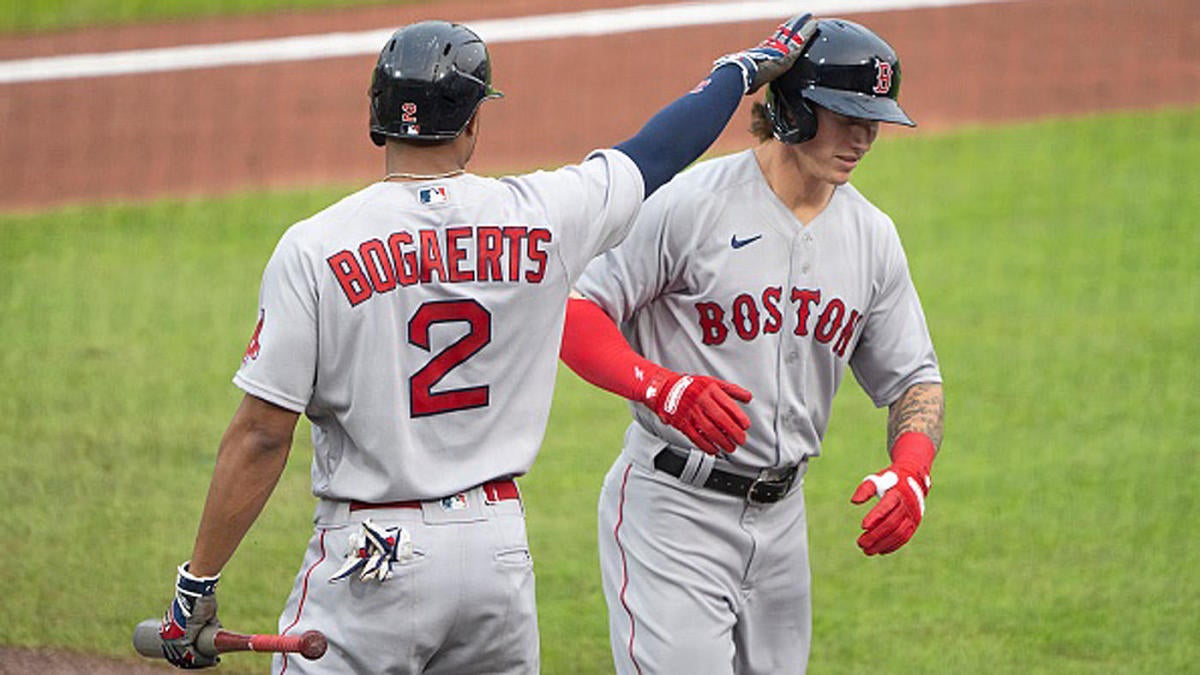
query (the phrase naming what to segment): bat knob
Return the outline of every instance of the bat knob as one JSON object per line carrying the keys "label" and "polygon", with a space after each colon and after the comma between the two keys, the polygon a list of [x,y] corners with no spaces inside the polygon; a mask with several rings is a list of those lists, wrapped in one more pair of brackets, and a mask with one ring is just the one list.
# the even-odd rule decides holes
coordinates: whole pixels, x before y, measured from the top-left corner
{"label": "bat knob", "polygon": [[303,657],[309,660],[315,660],[320,658],[326,653],[328,644],[325,636],[320,631],[312,630],[304,632],[301,636],[301,647],[300,652]]}

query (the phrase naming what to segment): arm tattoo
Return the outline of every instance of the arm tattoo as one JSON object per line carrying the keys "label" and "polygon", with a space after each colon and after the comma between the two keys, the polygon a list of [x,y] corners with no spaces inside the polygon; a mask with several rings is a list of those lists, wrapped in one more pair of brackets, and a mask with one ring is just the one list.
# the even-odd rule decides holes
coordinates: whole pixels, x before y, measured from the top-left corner
{"label": "arm tattoo", "polygon": [[925,434],[933,441],[935,448],[940,448],[943,436],[945,409],[942,384],[927,383],[912,385],[889,408],[887,431],[888,432],[887,447],[890,449],[898,437],[905,432],[914,431]]}

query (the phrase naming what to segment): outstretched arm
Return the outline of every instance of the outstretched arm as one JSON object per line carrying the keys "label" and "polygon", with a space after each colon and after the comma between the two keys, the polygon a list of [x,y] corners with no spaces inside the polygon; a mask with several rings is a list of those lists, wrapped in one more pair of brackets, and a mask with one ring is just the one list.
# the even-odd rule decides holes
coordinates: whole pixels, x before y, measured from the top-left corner
{"label": "outstretched arm", "polygon": [[868,476],[860,483],[851,500],[855,504],[863,503],[877,495],[880,500],[862,520],[863,531],[857,543],[866,555],[891,553],[901,547],[913,536],[923,517],[926,497],[931,487],[930,469],[942,441],[944,422],[944,401],[942,384],[924,383],[910,386],[889,408],[888,425],[888,445],[892,463],[884,470]]}
{"label": "outstretched arm", "polygon": [[573,293],[568,302],[561,352],[561,358],[574,372],[591,384],[651,408],[662,422],[679,430],[701,450],[708,453],[731,452],[745,442],[749,419],[737,403],[751,401],[751,393],[736,385],[705,376],[679,374],[647,360],[633,350],[611,318],[595,303]]}
{"label": "outstretched arm", "polygon": [[616,146],[637,164],[643,176],[646,197],[693,162],[714,142],[736,110],[742,96],[750,94],[787,71],[799,57],[817,25],[810,14],[804,14],[781,24],[775,33],[754,48],[721,57],[715,63],[711,75],[689,92],[660,111],[632,138]]}

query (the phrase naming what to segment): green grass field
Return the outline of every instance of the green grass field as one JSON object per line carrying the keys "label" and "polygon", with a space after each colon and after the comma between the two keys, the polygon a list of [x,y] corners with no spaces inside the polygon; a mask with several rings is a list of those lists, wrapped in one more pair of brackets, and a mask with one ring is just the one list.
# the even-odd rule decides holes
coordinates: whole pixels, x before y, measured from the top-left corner
{"label": "green grass field", "polygon": [[[1200,204],[1200,110],[1121,115],[882,140],[856,176],[855,183],[898,221],[947,379],[948,422],[927,518],[913,542],[894,556],[867,560],[854,545],[861,510],[847,501],[859,478],[883,462],[884,412],[873,409],[850,377],[839,397],[824,451],[806,477],[816,601],[811,673],[1193,673],[1200,658],[1200,548],[1190,530],[1200,519],[1196,479],[1200,449]],[[0,644],[49,646],[132,657],[128,634],[139,619],[159,615],[169,598],[174,566],[189,554],[218,439],[241,393],[229,383],[254,324],[260,271],[282,229],[353,188],[342,187],[306,192],[0,216],[0,464],[5,508],[0,513]],[[610,673],[604,608],[595,556],[595,502],[603,474],[616,453],[627,415],[623,403],[563,371],[545,447],[533,472],[523,480],[537,572],[545,673]],[[272,631],[309,535],[308,436],[302,426],[293,459],[266,512],[227,568],[220,593],[224,623],[246,630]],[[265,672],[267,657],[243,653],[225,658],[223,673]]]}

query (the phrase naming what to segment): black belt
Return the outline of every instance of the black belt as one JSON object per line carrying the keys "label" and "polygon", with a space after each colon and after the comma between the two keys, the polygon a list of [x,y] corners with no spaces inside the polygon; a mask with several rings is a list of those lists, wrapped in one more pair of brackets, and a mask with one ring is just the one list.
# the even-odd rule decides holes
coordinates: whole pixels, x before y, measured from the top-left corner
{"label": "black belt", "polygon": [[[739,474],[714,467],[705,481],[703,487],[719,492],[743,498],[752,503],[762,504],[778,502],[788,494],[797,474],[797,467],[790,467],[769,478]],[[678,478],[683,474],[688,457],[686,453],[668,447],[658,453],[654,459],[654,466],[658,469]]]}

